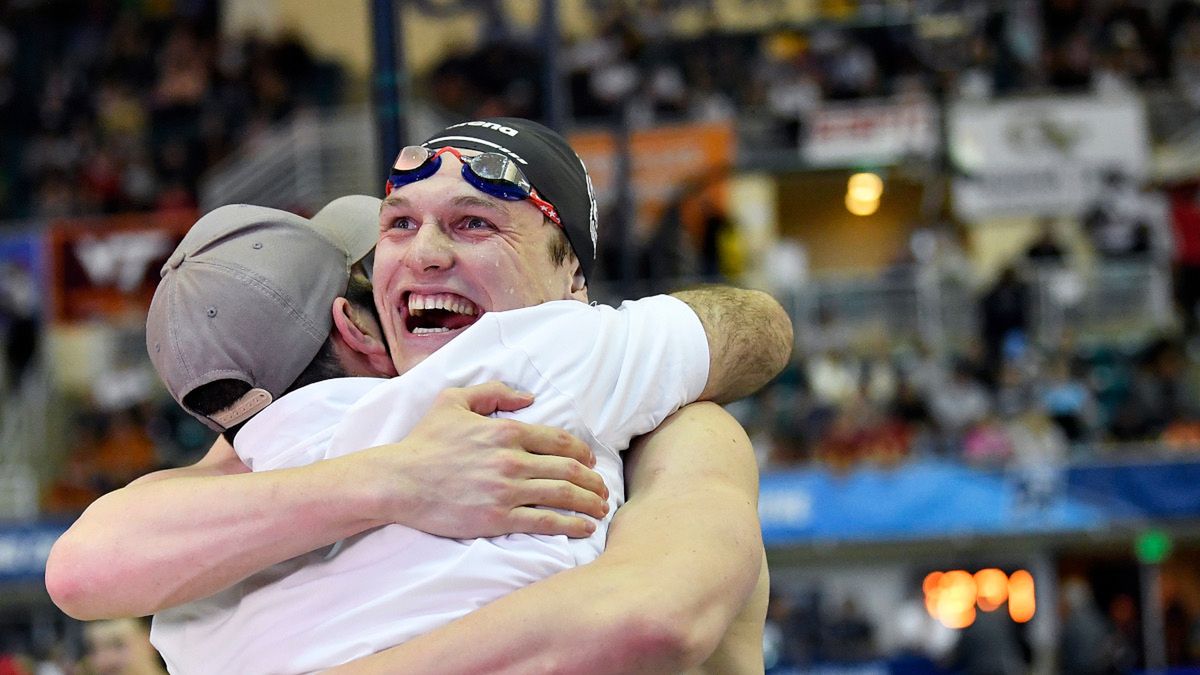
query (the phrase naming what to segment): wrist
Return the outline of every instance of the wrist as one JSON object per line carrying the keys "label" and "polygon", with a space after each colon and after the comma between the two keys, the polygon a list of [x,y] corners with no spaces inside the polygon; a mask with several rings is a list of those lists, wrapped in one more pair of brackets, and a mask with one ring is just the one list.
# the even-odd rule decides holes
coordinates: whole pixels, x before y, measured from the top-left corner
{"label": "wrist", "polygon": [[347,531],[349,535],[394,522],[388,515],[396,500],[395,487],[386,485],[381,472],[371,470],[370,464],[355,456],[363,453],[355,453],[341,457],[317,462],[302,468],[311,475],[308,488],[324,495],[320,500],[324,505],[323,511],[330,519],[342,523],[338,528]]}
{"label": "wrist", "polygon": [[365,521],[364,529],[401,522],[396,515],[411,512],[413,505],[411,501],[413,490],[405,482],[410,478],[410,471],[402,459],[408,456],[406,439],[399,442],[368,448],[323,463],[327,472],[318,485],[333,486],[338,499],[344,501],[344,511],[348,518],[356,518]]}

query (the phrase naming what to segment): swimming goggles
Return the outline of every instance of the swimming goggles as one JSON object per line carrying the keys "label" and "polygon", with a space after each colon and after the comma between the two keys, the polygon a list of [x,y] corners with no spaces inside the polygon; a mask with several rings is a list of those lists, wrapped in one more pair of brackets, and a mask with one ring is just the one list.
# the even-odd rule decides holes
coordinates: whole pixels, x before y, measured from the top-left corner
{"label": "swimming goggles", "polygon": [[386,184],[386,195],[400,187],[429,177],[436,173],[441,165],[441,154],[450,153],[462,163],[462,175],[467,182],[480,191],[497,198],[509,201],[529,200],[549,219],[562,228],[562,222],[554,206],[540,197],[515,161],[503,154],[490,152],[467,156],[463,155],[455,148],[448,146],[435,150],[419,146],[406,146],[399,153],[393,165]]}

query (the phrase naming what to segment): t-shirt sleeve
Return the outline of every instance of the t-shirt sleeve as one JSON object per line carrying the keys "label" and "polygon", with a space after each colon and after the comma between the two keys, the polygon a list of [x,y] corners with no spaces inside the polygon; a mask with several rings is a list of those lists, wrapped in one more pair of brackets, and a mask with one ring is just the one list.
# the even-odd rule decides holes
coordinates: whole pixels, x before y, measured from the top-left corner
{"label": "t-shirt sleeve", "polygon": [[654,429],[672,412],[699,397],[707,381],[709,362],[708,341],[700,320],[686,303],[666,295],[625,302],[618,308],[600,305],[590,306],[573,301],[554,302],[511,313],[511,319],[501,322],[500,334],[505,346],[522,350],[542,377],[575,401],[578,413],[599,441],[614,449],[624,449],[631,438]]}

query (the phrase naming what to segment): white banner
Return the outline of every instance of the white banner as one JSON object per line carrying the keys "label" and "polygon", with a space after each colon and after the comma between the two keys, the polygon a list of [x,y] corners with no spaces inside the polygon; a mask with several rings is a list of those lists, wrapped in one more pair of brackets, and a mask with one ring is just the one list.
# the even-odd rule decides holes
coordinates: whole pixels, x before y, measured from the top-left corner
{"label": "white banner", "polygon": [[910,154],[930,158],[938,147],[938,116],[936,108],[931,102],[918,100],[902,102],[869,102],[825,105],[810,117],[807,139],[802,149],[805,160],[814,166],[838,166],[861,164],[891,164]]}
{"label": "white banner", "polygon": [[1118,171],[1138,182],[1146,178],[1148,170],[1149,140],[1143,105],[1138,98],[1057,97],[998,102],[960,102],[952,105],[949,115],[949,146],[957,174],[952,185],[955,214],[968,221],[1004,216],[1029,215],[1078,216],[1098,194],[1104,172]]}

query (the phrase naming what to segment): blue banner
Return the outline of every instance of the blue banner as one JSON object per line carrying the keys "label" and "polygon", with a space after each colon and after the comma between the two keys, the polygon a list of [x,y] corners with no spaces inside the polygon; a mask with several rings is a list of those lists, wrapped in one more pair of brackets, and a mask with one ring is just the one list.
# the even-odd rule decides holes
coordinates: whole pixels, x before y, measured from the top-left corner
{"label": "blue banner", "polygon": [[765,541],[769,547],[814,542],[913,540],[961,535],[1034,534],[1097,531],[1125,521],[1187,517],[1200,518],[1200,462],[1075,467],[1059,471],[1041,466],[1029,471],[985,471],[947,461],[920,461],[889,469],[865,467],[844,474],[816,468],[767,473],[762,477],[759,509]]}
{"label": "blue banner", "polygon": [[1200,517],[1200,460],[1138,464],[1097,465],[1074,467],[1068,472],[1068,489],[1070,493],[1100,504],[1115,512],[1131,512],[1147,518],[1166,519]]}
{"label": "blue banner", "polygon": [[40,580],[44,577],[45,567],[51,547],[67,528],[66,524],[43,523],[25,524],[0,524],[0,582],[25,581]]}

